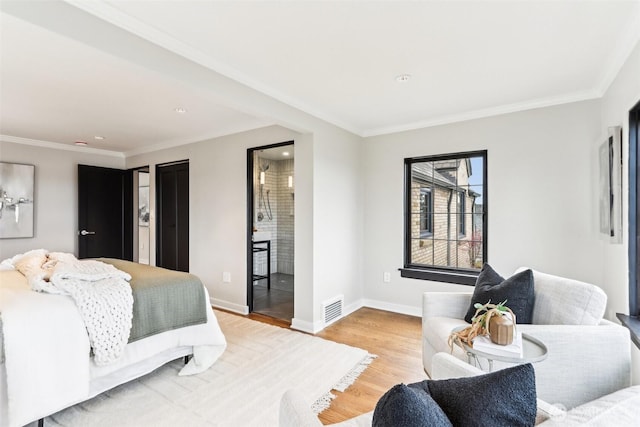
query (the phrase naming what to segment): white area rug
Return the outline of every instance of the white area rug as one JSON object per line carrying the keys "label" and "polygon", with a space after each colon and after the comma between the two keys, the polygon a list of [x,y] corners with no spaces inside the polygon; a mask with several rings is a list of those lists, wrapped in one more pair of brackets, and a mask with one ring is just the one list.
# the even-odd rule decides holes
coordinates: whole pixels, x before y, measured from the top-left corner
{"label": "white area rug", "polygon": [[176,375],[183,364],[181,360],[174,361],[146,376],[102,394],[89,401],[74,406],[45,419],[45,426],[85,427],[92,426],[178,426],[182,427],[205,426],[277,426],[279,405],[282,394],[289,388],[296,388],[311,399],[316,399],[318,413],[331,402],[330,389],[344,390],[367,367],[373,357],[364,350],[258,322],[222,312],[215,311],[228,343],[228,349],[209,370],[199,375],[183,377]]}

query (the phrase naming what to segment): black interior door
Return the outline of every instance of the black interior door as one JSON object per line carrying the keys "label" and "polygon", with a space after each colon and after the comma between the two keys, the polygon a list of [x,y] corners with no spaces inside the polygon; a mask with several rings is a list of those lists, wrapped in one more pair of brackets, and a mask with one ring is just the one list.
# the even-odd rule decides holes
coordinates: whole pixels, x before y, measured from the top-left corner
{"label": "black interior door", "polygon": [[131,171],[84,165],[78,165],[78,258],[107,257],[132,260],[133,256],[133,184]]}
{"label": "black interior door", "polygon": [[156,265],[165,268],[181,271],[189,271],[189,166],[188,161],[166,165],[158,165],[156,169],[157,209]]}

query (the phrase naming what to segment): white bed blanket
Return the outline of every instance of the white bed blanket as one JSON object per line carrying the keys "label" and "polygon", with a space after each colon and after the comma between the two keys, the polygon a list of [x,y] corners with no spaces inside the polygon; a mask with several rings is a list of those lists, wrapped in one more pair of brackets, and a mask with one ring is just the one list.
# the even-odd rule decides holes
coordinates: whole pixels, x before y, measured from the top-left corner
{"label": "white bed blanket", "polygon": [[71,402],[83,400],[89,391],[90,369],[90,344],[84,324],[75,303],[69,296],[38,293],[31,290],[22,274],[17,271],[0,271],[0,311],[2,318],[4,341],[9,426],[21,426],[35,419],[41,418],[66,406]]}
{"label": "white bed blanket", "polygon": [[133,297],[131,288],[128,282],[131,278],[129,274],[119,270],[112,265],[95,260],[78,260],[72,253],[50,252],[43,249],[37,249],[15,256],[0,263],[5,266],[14,268],[23,274],[34,291],[63,295],[70,295],[75,302],[84,321],[96,364],[105,365],[117,361],[121,356],[128,341],[132,325],[133,309]]}

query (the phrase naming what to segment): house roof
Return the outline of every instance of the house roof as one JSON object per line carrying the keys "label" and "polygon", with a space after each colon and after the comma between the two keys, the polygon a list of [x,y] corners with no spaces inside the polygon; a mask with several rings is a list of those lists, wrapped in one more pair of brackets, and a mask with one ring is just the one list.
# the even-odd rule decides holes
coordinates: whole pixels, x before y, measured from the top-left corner
{"label": "house roof", "polygon": [[414,178],[425,183],[432,183],[447,188],[457,188],[455,178],[448,174],[443,174],[433,167],[435,162],[417,162],[412,164],[412,174]]}

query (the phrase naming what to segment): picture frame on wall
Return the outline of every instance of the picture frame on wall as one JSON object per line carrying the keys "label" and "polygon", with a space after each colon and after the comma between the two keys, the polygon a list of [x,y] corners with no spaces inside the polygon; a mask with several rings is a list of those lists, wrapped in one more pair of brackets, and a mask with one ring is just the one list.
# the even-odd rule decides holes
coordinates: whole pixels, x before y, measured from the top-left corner
{"label": "picture frame on wall", "polygon": [[618,126],[609,128],[608,138],[599,146],[599,157],[600,171],[599,178],[600,200],[599,206],[600,218],[600,232],[605,235],[611,243],[622,243],[622,128]]}
{"label": "picture frame on wall", "polygon": [[0,238],[4,239],[9,238],[32,238],[34,235],[34,191],[35,169],[34,165],[3,162],[0,162]]}

